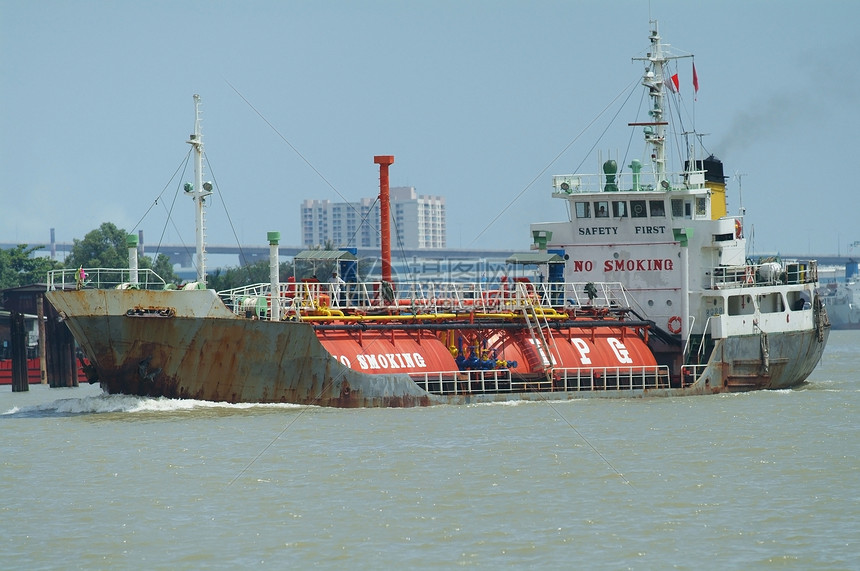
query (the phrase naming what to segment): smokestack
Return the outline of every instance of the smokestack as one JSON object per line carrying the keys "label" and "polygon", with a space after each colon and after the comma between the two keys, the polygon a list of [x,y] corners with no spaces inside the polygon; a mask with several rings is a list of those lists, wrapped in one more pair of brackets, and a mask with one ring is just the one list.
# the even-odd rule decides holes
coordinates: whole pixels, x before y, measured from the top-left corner
{"label": "smokestack", "polygon": [[384,155],[380,156],[374,156],[374,163],[380,165],[380,192],[379,196],[380,204],[382,275],[382,280],[391,283],[392,281],[390,227],[389,167],[394,161],[394,156],[390,155]]}

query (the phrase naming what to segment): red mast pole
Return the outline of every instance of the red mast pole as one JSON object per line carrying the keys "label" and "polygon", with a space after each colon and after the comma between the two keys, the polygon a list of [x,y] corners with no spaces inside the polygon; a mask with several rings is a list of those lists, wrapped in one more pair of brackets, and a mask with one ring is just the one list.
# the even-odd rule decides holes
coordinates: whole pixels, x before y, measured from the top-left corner
{"label": "red mast pole", "polygon": [[379,156],[374,156],[374,163],[379,164],[380,174],[380,192],[379,196],[380,204],[382,276],[382,280],[390,283],[392,282],[391,259],[390,220],[389,166],[394,163],[394,156],[390,155],[383,155]]}

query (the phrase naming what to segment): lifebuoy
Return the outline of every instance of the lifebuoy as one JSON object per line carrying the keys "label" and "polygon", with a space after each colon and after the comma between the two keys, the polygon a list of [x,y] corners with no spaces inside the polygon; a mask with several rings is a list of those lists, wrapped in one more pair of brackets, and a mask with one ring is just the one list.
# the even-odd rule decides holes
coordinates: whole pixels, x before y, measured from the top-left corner
{"label": "lifebuoy", "polygon": [[681,333],[681,318],[678,316],[671,316],[668,321],[668,328],[671,333],[676,334]]}
{"label": "lifebuoy", "polygon": [[740,239],[742,236],[742,224],[740,220],[736,218],[735,221],[735,233],[736,239]]}

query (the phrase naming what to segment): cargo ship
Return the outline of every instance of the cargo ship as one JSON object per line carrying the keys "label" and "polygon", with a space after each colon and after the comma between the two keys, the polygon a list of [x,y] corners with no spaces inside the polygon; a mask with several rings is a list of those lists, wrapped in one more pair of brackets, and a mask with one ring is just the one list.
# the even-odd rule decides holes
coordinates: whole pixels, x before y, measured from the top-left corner
{"label": "cargo ship", "polygon": [[380,174],[381,280],[361,281],[345,256],[342,276],[328,285],[314,280],[280,283],[278,272],[279,232],[269,232],[271,281],[219,292],[206,288],[203,205],[212,188],[202,177],[203,144],[199,126],[199,97],[195,96],[196,130],[189,140],[195,155],[195,182],[185,188],[196,204],[198,280],[173,290],[151,271],[137,269],[135,236],[129,236],[129,269],[80,269],[50,272],[47,296],[70,328],[89,364],[88,373],[109,393],[239,402],[279,402],[338,407],[397,407],[599,397],[683,396],[793,387],[803,383],[819,361],[831,327],[817,291],[817,264],[812,260],[783,267],[747,259],[742,217],[727,214],[722,163],[712,155],[699,160],[691,150],[677,173],[668,170],[665,149],[669,123],[665,108],[671,91],[667,65],[674,60],[653,23],[642,83],[651,102],[647,120],[630,124],[643,129],[649,162],[631,161],[629,173],[619,171],[616,160],[604,161],[600,173],[553,176],[552,194],[570,207],[568,221],[531,224],[531,251],[511,256],[511,263],[538,265],[541,278],[442,283],[413,283],[392,280],[388,201],[390,154],[373,157]]}

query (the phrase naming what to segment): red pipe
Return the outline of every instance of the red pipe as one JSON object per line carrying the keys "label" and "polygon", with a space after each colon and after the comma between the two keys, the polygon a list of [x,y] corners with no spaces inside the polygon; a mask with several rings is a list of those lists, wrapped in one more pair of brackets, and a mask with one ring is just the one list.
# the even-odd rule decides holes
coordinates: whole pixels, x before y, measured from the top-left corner
{"label": "red pipe", "polygon": [[390,227],[390,204],[389,181],[389,166],[394,163],[394,156],[390,155],[383,155],[379,156],[374,156],[374,163],[380,164],[380,193],[379,198],[380,202],[381,234],[382,280],[391,283],[392,281]]}

